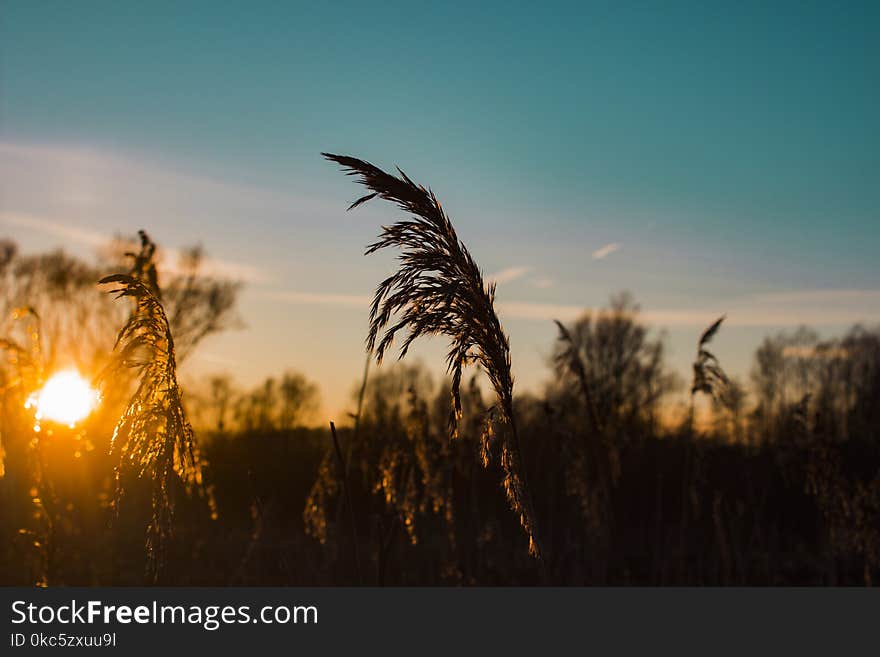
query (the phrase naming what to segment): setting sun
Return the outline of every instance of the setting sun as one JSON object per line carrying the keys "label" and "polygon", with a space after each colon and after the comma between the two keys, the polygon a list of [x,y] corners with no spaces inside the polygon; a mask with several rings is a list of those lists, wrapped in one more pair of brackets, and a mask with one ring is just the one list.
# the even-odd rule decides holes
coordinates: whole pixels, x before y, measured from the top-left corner
{"label": "setting sun", "polygon": [[34,393],[28,400],[26,407],[36,409],[35,417],[37,421],[44,419],[67,425],[71,427],[89,415],[97,403],[99,395],[76,370],[67,370],[57,373],[50,377],[41,390]]}

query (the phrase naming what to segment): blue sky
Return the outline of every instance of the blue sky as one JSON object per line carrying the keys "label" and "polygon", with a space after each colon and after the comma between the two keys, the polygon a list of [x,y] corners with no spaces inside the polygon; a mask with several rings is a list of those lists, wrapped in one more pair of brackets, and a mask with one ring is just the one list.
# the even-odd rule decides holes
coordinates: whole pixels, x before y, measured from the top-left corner
{"label": "blue sky", "polygon": [[[145,227],[170,248],[201,241],[226,271],[250,281],[242,303],[250,328],[208,343],[195,370],[229,369],[249,383],[289,365],[318,379],[329,409],[340,409],[360,368],[364,318],[359,301],[392,266],[390,258],[361,258],[362,248],[396,212],[378,206],[345,216],[344,209],[359,191],[317,155],[324,150],[354,154],[384,166],[398,165],[436,191],[487,274],[498,274],[500,311],[512,338],[516,372],[525,387],[539,386],[553,331],[549,318],[600,305],[616,290],[631,289],[656,327],[668,329],[673,362],[683,369],[700,326],[727,310],[731,324],[719,349],[743,376],[761,335],[805,321],[833,333],[853,321],[880,322],[880,215],[880,39],[878,3],[644,3],[626,8],[617,3],[324,3],[62,3],[6,2],[0,10],[0,226],[29,250],[63,243],[86,252],[105,236]],[[422,355],[431,360],[440,345],[432,345]]]}

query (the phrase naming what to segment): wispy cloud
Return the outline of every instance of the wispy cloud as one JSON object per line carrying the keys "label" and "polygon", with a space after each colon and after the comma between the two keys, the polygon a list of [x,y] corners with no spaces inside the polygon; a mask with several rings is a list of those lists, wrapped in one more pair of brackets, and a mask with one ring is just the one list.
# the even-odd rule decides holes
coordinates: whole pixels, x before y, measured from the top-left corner
{"label": "wispy cloud", "polygon": [[532,286],[538,289],[548,289],[554,286],[555,282],[552,278],[538,278],[530,281]]}
{"label": "wispy cloud", "polygon": [[593,251],[592,256],[593,259],[603,259],[615,252],[619,251],[623,245],[615,242],[607,244]]}
{"label": "wispy cloud", "polygon": [[105,206],[129,199],[134,200],[148,212],[157,207],[170,208],[177,207],[187,214],[222,211],[226,207],[285,211],[297,206],[312,211],[337,209],[336,205],[314,198],[188,172],[184,169],[124,155],[113,151],[77,146],[8,142],[0,141],[0,170],[5,175],[1,187],[12,196],[12,201],[31,198],[36,188],[42,188],[43,196],[37,200],[55,203],[74,200],[86,204]]}
{"label": "wispy cloud", "polygon": [[[39,231],[58,242],[99,248],[115,232],[132,236],[138,228],[145,228],[162,244],[188,245],[204,239],[209,252],[217,257],[205,263],[206,272],[255,283],[268,281],[270,263],[278,273],[289,267],[281,252],[294,240],[304,242],[321,239],[334,232],[327,219],[333,217],[339,226],[355,220],[341,213],[339,201],[296,189],[265,187],[237,180],[195,173],[185,165],[171,160],[151,160],[119,151],[76,145],[0,141],[0,209],[14,217],[5,223],[19,230]],[[344,245],[347,233],[337,230],[335,238]],[[27,235],[20,237],[23,248],[29,248]],[[266,235],[269,239],[253,239],[257,235]],[[169,249],[169,258],[176,261]]]}
{"label": "wispy cloud", "polygon": [[503,269],[488,276],[487,279],[498,284],[503,284],[511,282],[521,278],[533,270],[531,267],[523,266],[516,266]]}
{"label": "wispy cloud", "polygon": [[315,293],[291,291],[268,291],[264,295],[275,300],[296,304],[315,305],[324,305],[368,310],[373,298],[369,295],[338,294],[324,293]]}
{"label": "wispy cloud", "polygon": [[98,248],[108,244],[113,239],[101,232],[69,226],[58,222],[19,213],[0,212],[0,223],[10,226],[32,230],[70,241],[82,245]]}
{"label": "wispy cloud", "polygon": [[[748,327],[845,326],[861,323],[870,324],[880,323],[880,290],[804,290],[790,293],[757,295],[738,298],[722,306],[700,309],[679,309],[647,308],[640,312],[640,317],[650,324],[663,327],[690,326],[705,326],[722,313],[727,313],[726,326]],[[579,305],[520,302],[498,303],[501,314],[510,318],[541,320],[559,319],[565,321],[575,320],[586,312],[595,312],[599,309]]]}
{"label": "wispy cloud", "polygon": [[775,305],[780,304],[827,305],[825,304],[838,305],[852,303],[880,304],[880,290],[868,289],[809,289],[780,292],[764,293],[755,295],[751,297],[755,302]]}
{"label": "wispy cloud", "polygon": [[[845,299],[849,299],[852,303],[841,303],[835,306],[822,306],[812,303],[828,291],[806,290],[788,295],[760,295],[733,300],[724,306],[698,309],[680,308],[644,308],[638,315],[644,322],[657,327],[704,327],[723,313],[727,314],[726,325],[744,327],[793,327],[801,325],[820,326],[844,326],[860,323],[880,323],[880,290],[860,290],[836,291]],[[542,303],[518,301],[506,301],[497,303],[499,314],[505,319],[548,321],[554,320],[573,321],[588,312],[596,313],[602,309],[587,305]],[[370,295],[285,292],[266,292],[272,298],[289,303],[334,306],[366,311],[371,301]]]}
{"label": "wispy cloud", "polygon": [[[271,275],[259,267],[243,263],[206,257],[202,261],[200,265],[200,273],[205,276],[253,284],[265,284],[273,282]],[[175,249],[167,250],[168,256],[164,265],[165,270],[180,273],[179,265],[181,253]]]}
{"label": "wispy cloud", "polygon": [[240,363],[239,359],[233,358],[226,354],[222,355],[201,350],[197,350],[192,354],[191,358],[211,366],[216,366],[231,367]]}
{"label": "wispy cloud", "polygon": [[[498,304],[499,313],[504,317],[509,318],[532,320],[550,320],[572,321],[577,319],[586,313],[594,313],[602,309],[582,305],[521,302],[504,302]],[[666,326],[701,326],[712,320],[712,314],[702,311],[680,310],[655,310],[644,310],[638,314],[643,320],[651,324]]]}
{"label": "wispy cloud", "polygon": [[[0,224],[35,231],[81,245],[97,249],[105,247],[114,242],[115,236],[90,229],[66,225],[60,222],[20,213],[0,212]],[[267,283],[272,279],[258,267],[242,263],[205,257],[201,264],[201,275],[250,283]],[[182,254],[180,250],[171,248],[163,248],[160,258],[163,271],[171,273],[181,273],[180,264]]]}

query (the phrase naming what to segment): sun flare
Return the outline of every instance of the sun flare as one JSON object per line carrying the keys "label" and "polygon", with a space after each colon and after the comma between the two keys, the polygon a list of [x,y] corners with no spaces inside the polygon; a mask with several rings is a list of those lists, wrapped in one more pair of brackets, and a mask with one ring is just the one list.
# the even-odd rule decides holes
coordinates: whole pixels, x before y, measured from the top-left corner
{"label": "sun flare", "polygon": [[[42,420],[48,420],[67,425],[71,427],[88,416],[97,404],[99,399],[99,393],[75,370],[65,370],[55,374],[47,380],[43,388],[33,394],[28,400],[26,407],[36,409],[35,417],[38,423]],[[36,424],[35,429],[40,425]]]}

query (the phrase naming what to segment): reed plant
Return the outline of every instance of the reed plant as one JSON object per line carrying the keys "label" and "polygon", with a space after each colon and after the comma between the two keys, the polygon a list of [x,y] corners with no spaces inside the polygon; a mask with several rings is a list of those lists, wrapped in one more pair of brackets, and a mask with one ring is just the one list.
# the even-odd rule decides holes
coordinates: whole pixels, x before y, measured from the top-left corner
{"label": "reed plant", "polygon": [[717,357],[707,347],[719,330],[726,316],[722,315],[704,330],[698,341],[696,357],[692,366],[693,372],[693,379],[691,389],[691,399],[698,393],[703,393],[715,398],[719,398],[723,395],[725,387],[729,384],[730,379],[724,371]]}
{"label": "reed plant", "polygon": [[350,205],[349,211],[376,197],[392,202],[411,217],[384,227],[377,241],[367,247],[367,255],[386,248],[400,248],[399,269],[377,286],[371,307],[367,346],[380,364],[399,333],[405,333],[399,352],[399,359],[404,358],[413,342],[422,336],[441,335],[449,339],[446,362],[451,381],[450,435],[456,437],[462,410],[460,390],[464,367],[476,363],[485,372],[496,394],[496,401],[486,412],[481,441],[484,466],[488,466],[495,442],[500,442],[500,464],[504,474],[503,485],[510,507],[518,516],[529,541],[529,553],[540,558],[541,547],[535,514],[522,459],[520,442],[513,410],[513,386],[509,342],[494,308],[495,284],[484,282],[481,270],[457,234],[452,223],[433,192],[415,183],[398,168],[399,178],[367,162],[353,157],[323,153],[324,157],[338,164],[370,191]]}
{"label": "reed plant", "polygon": [[193,429],[184,410],[181,387],[178,382],[174,340],[163,304],[153,257],[155,246],[142,231],[140,253],[132,254],[133,262],[130,273],[107,276],[99,284],[114,286],[108,291],[118,299],[127,298],[133,302],[133,309],[127,321],[118,333],[113,358],[101,376],[102,386],[115,385],[128,381],[131,371],[136,376],[134,391],[116,425],[111,443],[111,453],[118,455],[116,499],[117,511],[124,492],[123,473],[130,468],[140,478],[148,477],[152,483],[152,516],[147,528],[147,574],[155,581],[160,580],[167,556],[168,545],[173,533],[174,498],[172,490],[176,480],[182,482],[188,493],[195,492],[207,499],[213,517],[217,517],[211,489],[205,485],[203,478],[204,461],[200,454]]}
{"label": "reed plant", "polygon": [[[28,427],[18,426],[19,431],[14,431],[15,421],[3,410],[0,431],[0,477],[5,476],[6,441],[16,433],[21,442],[15,446],[24,457],[18,462],[22,470],[16,474],[24,483],[33,508],[30,525],[18,528],[18,536],[25,539],[33,549],[35,558],[32,573],[33,584],[43,587],[58,583],[57,562],[57,537],[60,518],[55,487],[49,473],[45,442],[37,412],[26,414],[23,420]],[[4,371],[5,376],[0,389],[0,397],[11,400],[18,409],[33,409],[33,393],[43,385],[48,367],[43,347],[42,318],[33,306],[24,306],[13,310],[12,319],[23,327],[24,339],[10,337],[0,338],[0,350],[6,354],[8,366]]]}

